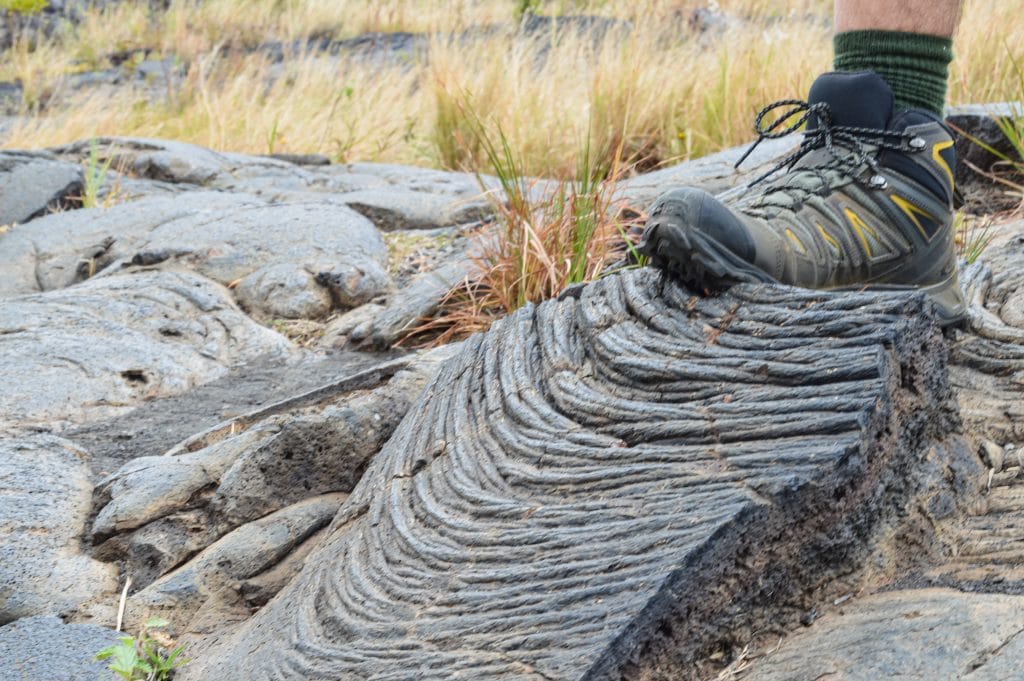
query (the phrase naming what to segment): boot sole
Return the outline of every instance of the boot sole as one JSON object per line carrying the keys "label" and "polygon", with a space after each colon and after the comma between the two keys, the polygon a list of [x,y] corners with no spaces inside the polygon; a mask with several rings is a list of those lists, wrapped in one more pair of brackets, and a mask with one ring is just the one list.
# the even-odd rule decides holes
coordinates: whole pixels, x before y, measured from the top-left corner
{"label": "boot sole", "polygon": [[[654,226],[646,237],[647,246],[645,250],[652,264],[694,289],[715,292],[740,283],[761,283],[783,284],[761,269],[737,256],[717,241],[689,226],[659,224]],[[837,291],[894,291],[923,292],[935,305],[937,322],[942,328],[963,322],[966,316],[966,306],[955,269],[950,276],[935,284],[921,285],[868,284],[827,289]]]}

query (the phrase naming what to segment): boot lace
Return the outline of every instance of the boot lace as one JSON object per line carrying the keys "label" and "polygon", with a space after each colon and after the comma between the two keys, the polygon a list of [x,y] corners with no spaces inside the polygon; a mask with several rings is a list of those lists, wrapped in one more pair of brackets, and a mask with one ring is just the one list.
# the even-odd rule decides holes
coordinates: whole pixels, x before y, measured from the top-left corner
{"label": "boot lace", "polygon": [[[831,108],[827,102],[810,103],[802,100],[788,99],[775,102],[762,109],[756,117],[754,127],[758,138],[735,164],[737,169],[764,140],[781,138],[796,132],[813,116],[817,118],[817,127],[803,131],[804,139],[795,151],[781,160],[769,170],[749,183],[747,189],[764,181],[782,169],[790,169],[811,151],[826,148],[831,158],[827,163],[808,169],[821,176],[820,171],[831,169],[838,170],[857,181],[865,166],[871,168],[873,177],[881,177],[880,167],[874,154],[870,152],[867,146],[911,153],[921,151],[925,145],[914,141],[916,136],[903,131],[837,125],[833,124]],[[767,124],[766,120],[773,111],[787,107],[774,121]],[[793,189],[781,185],[776,190]]]}

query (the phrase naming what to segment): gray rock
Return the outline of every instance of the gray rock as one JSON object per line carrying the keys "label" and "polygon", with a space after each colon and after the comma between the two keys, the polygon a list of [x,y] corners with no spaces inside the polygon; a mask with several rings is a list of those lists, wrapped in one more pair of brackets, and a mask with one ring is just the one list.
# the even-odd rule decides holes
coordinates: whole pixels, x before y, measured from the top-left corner
{"label": "gray rock", "polygon": [[223,173],[230,172],[231,164],[223,155],[195,145],[171,140],[119,137],[105,137],[94,140],[85,140],[52,149],[56,154],[88,159],[94,144],[103,158],[111,159],[111,167],[122,172],[129,171],[136,176],[163,181],[203,186],[211,182]]}
{"label": "gray rock", "polygon": [[945,374],[942,337],[922,296],[814,292],[785,288],[738,286],[720,297],[702,298],[649,270],[607,277],[559,300],[526,307],[466,341],[458,355],[445,363],[353,491],[298,577],[251,619],[194,661],[185,678],[482,678],[692,678],[695,658],[725,636],[741,637],[762,627],[795,624],[800,615],[790,600],[814,592],[830,577],[868,559],[874,533],[888,533],[921,485],[945,484],[908,475],[936,442],[954,443],[960,425]]}
{"label": "gray rock", "polygon": [[156,249],[149,247],[150,234],[165,226],[165,241],[171,240],[166,226],[189,220],[197,222],[214,220],[218,215],[266,205],[263,201],[251,196],[234,196],[210,192],[193,192],[179,196],[154,198],[117,206],[107,210],[98,208],[51,215],[32,224],[13,229],[0,239],[0,295],[45,291],[67,286],[102,272],[116,261],[137,261],[141,264],[154,264],[166,261],[178,253],[189,253],[190,244],[181,242]]}
{"label": "gray rock", "polygon": [[[303,267],[288,262],[264,267],[245,277],[234,290],[240,304],[249,311],[259,313],[265,316],[292,319],[316,319],[326,316],[333,307],[331,292],[328,288],[318,284],[316,277]],[[374,294],[380,289],[373,288]]]}
{"label": "gray rock", "polygon": [[15,621],[0,628],[0,677],[8,681],[94,681],[107,678],[110,673],[105,662],[96,661],[94,657],[96,653],[105,648],[118,643],[119,634],[111,629],[89,624],[64,624],[58,617],[32,617]]}
{"label": "gray rock", "polygon": [[116,68],[109,68],[81,73],[69,74],[67,81],[68,87],[73,91],[77,91],[89,88],[94,88],[106,86],[114,86],[123,84],[125,80],[124,75],[120,69]]}
{"label": "gray rock", "polygon": [[255,427],[236,436],[196,451],[176,456],[148,456],[135,459],[97,485],[108,502],[97,515],[92,528],[93,537],[99,538],[139,527],[163,516],[200,505],[203,500],[199,493],[205,488],[218,485],[221,477],[244,452],[279,429]]}
{"label": "gray rock", "polygon": [[333,165],[317,169],[317,184],[324,191],[333,195],[392,187],[388,179],[377,174],[358,171],[354,169],[349,165]]}
{"label": "gray rock", "polygon": [[[409,191],[458,197],[468,199],[479,196],[482,192],[478,178],[473,174],[380,163],[353,163],[331,166],[330,175],[344,181],[350,178],[376,178],[390,186],[399,187]],[[483,177],[489,188],[496,182],[492,178]]]}
{"label": "gray rock", "polygon": [[[98,562],[83,553],[81,540],[91,508],[92,487],[84,453],[69,442],[52,436],[34,436],[21,439],[0,440],[0,487],[4,500],[0,507],[0,624],[35,615],[59,615],[73,610],[88,600],[114,594],[117,588],[117,570],[115,566]],[[0,660],[9,660],[0,654]]]}
{"label": "gray rock", "polygon": [[382,189],[370,189],[342,194],[335,197],[368,218],[379,228],[385,231],[412,229],[432,229],[481,220],[493,214],[493,207],[486,199],[479,197],[453,199],[450,195],[438,194],[395,188]]}
{"label": "gray rock", "polygon": [[997,442],[1018,442],[1024,439],[1024,400],[1020,398],[1021,378],[1024,374],[1024,271],[1021,265],[1024,254],[1024,220],[1000,225],[994,231],[995,237],[977,262],[961,271],[961,280],[969,306],[966,330],[955,334],[951,347],[951,381],[956,388],[964,421],[978,436]]}
{"label": "gray rock", "polygon": [[[176,570],[133,595],[128,602],[126,622],[142,622],[149,614],[162,614],[183,626],[209,598],[233,599],[243,587],[240,582],[257,576],[281,562],[290,552],[320,529],[328,524],[347,495],[343,494],[329,494],[304,500],[242,526],[223,537]],[[224,591],[235,592],[229,596]]]}
{"label": "gray rock", "polygon": [[274,427],[267,423],[262,430],[263,440],[247,448],[223,475],[209,503],[215,514],[230,526],[237,526],[314,494],[352,491],[370,460],[387,440],[435,368],[436,363],[428,360],[397,373],[386,385],[364,395],[359,395],[310,413],[296,413],[273,419]]}
{"label": "gray rock", "polygon": [[[172,513],[154,520],[133,531],[113,536],[95,548],[93,555],[98,559],[117,563],[123,566],[123,573],[132,577],[132,588],[137,589],[144,588],[217,540],[226,530],[215,523],[204,507]],[[204,497],[202,493],[196,503],[200,503]]]}
{"label": "gray rock", "polygon": [[222,155],[230,165],[230,171],[222,174],[210,183],[210,186],[226,191],[250,193],[278,202],[307,202],[319,200],[328,200],[332,198],[329,193],[325,196],[322,185],[324,181],[320,168],[300,165],[287,160],[270,156],[257,156],[235,153],[226,153]]}
{"label": "gray rock", "polygon": [[5,225],[25,223],[60,206],[70,198],[81,194],[83,187],[83,174],[81,166],[58,160],[50,154],[43,152],[22,152],[6,151],[0,153],[0,225]]}
{"label": "gray rock", "polygon": [[294,348],[285,338],[254,323],[234,306],[225,289],[189,272],[156,271],[97,278],[68,289],[9,298],[0,302],[0,372],[5,379],[0,385],[0,423],[24,427],[35,424],[56,425],[108,417],[135,406],[147,399],[178,394],[223,375],[230,367],[265,354],[287,355]]}
{"label": "gray rock", "polygon": [[197,190],[194,186],[142,178],[138,178],[109,169],[97,193],[100,205],[107,206],[154,196],[175,196],[188,192]]}
{"label": "gray rock", "polygon": [[981,451],[983,460],[996,474],[1002,471],[1005,458],[1005,452],[1003,448],[997,444],[987,440],[982,443]]}
{"label": "gray rock", "polygon": [[158,81],[165,81],[172,76],[181,77],[186,74],[186,70],[183,64],[175,57],[168,57],[161,59],[146,59],[142,61],[135,66],[135,77],[149,82]]}
{"label": "gray rock", "polygon": [[[122,561],[136,586],[148,585],[235,528],[311,496],[351,491],[370,458],[389,436],[441,359],[452,351],[446,348],[417,358],[387,362],[223,424],[183,442],[165,455],[134,459],[99,484],[96,499],[99,510],[93,528],[93,541],[103,541],[95,554],[101,558]],[[266,584],[256,591],[266,594]]]}
{"label": "gray rock", "polygon": [[407,287],[397,292],[389,298],[384,310],[375,315],[368,324],[368,328],[358,326],[353,328],[361,338],[365,338],[368,343],[377,347],[389,347],[408,333],[419,320],[430,317],[437,311],[441,301],[452,288],[473,272],[473,262],[464,254],[460,254],[454,259],[435,270],[418,275]]}
{"label": "gray rock", "polygon": [[[977,474],[977,482],[984,492],[979,495],[966,495],[972,502],[965,513],[939,523],[937,530],[953,549],[944,559],[929,567],[926,573],[929,583],[954,587],[967,591],[1024,593],[1024,541],[1020,529],[1024,515],[1024,478],[1021,474],[1023,462],[1014,449],[1008,452],[989,441],[983,441],[982,450],[988,469]],[[1014,384],[1008,369],[1014,361],[1024,362],[1024,355],[1014,356],[1005,345],[990,340],[986,343],[977,338],[974,347],[996,356],[998,362],[987,367],[991,374],[979,370],[979,365],[952,366],[951,377],[960,383],[966,376],[984,381],[970,389],[961,388],[957,391],[972,437],[984,436],[985,429],[996,431],[1004,426],[999,422],[1020,409],[1020,383]],[[985,385],[985,379],[994,379],[986,393],[979,394],[974,391]],[[981,415],[987,415],[987,421],[980,422]],[[983,355],[972,355],[976,360]]]}
{"label": "gray rock", "polygon": [[382,267],[372,260],[364,260],[339,264],[323,269],[317,273],[316,282],[328,290],[335,306],[341,309],[350,309],[361,305],[379,296],[390,288],[390,277]]}
{"label": "gray rock", "polygon": [[11,231],[0,242],[0,294],[62,288],[99,274],[113,273],[130,265],[182,264],[222,284],[230,284],[269,266],[286,265],[309,272],[313,278],[302,279],[309,287],[304,295],[294,277],[281,288],[281,270],[270,270],[245,283],[245,305],[272,314],[274,310],[322,312],[323,289],[314,279],[320,274],[333,279],[333,272],[359,269],[371,275],[343,281],[341,287],[328,288],[326,292],[354,300],[380,294],[387,288],[388,280],[382,269],[388,253],[378,231],[369,221],[341,204],[269,205],[254,196],[191,191],[174,197],[153,197],[104,209],[93,209],[52,215]]}
{"label": "gray rock", "polygon": [[266,155],[270,158],[302,166],[326,166],[331,164],[330,158],[321,154],[307,154],[285,153],[274,153]]}
{"label": "gray rock", "polygon": [[371,333],[374,319],[386,309],[382,304],[368,303],[347,312],[328,324],[325,329],[319,345],[324,348],[331,349],[343,348],[348,345],[349,341],[358,342],[363,340]]}
{"label": "gray rock", "polygon": [[881,679],[898,679],[910,681],[933,681],[939,679],[982,681],[1021,679],[1020,656],[1024,648],[1024,598],[999,594],[967,594],[947,589],[926,589],[918,591],[899,591],[873,595],[844,605],[838,611],[828,614],[808,630],[787,638],[779,650],[754,663],[743,677],[752,681],[814,681],[818,679],[841,681],[877,681]]}

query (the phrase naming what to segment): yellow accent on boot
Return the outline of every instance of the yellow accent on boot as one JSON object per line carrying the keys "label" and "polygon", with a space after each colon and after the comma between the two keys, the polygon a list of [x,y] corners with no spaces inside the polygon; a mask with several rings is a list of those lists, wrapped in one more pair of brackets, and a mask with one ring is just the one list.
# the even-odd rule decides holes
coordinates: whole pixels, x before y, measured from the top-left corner
{"label": "yellow accent on boot", "polygon": [[807,251],[804,245],[792,230],[787,228],[786,233],[787,237],[792,241],[794,245],[801,254],[806,254]]}
{"label": "yellow accent on boot", "polygon": [[865,248],[866,255],[870,258],[874,255],[872,247],[867,238],[866,233],[870,233],[874,240],[878,240],[877,232],[865,222],[850,208],[844,206],[844,213]]}
{"label": "yellow accent on boot", "polygon": [[818,229],[827,243],[831,245],[836,251],[836,256],[838,257],[842,255],[842,249],[840,243],[831,235],[827,232],[821,224],[815,222],[815,225]]}
{"label": "yellow accent on boot", "polygon": [[[937,218],[901,196],[891,193],[890,198],[895,205],[908,216],[926,240],[930,241],[938,231],[938,228],[941,224]],[[934,231],[930,234],[919,218],[923,218],[932,222],[935,226]]]}
{"label": "yellow accent on boot", "polygon": [[932,155],[933,159],[945,172],[949,179],[951,189],[955,183],[953,172],[946,160],[939,153],[955,145],[953,140],[950,140],[937,143],[933,146]]}

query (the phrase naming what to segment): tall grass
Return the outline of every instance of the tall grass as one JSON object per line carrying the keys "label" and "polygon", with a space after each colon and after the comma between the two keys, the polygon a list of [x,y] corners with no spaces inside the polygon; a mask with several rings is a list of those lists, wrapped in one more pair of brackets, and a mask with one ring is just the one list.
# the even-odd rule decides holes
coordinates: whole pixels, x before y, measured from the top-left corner
{"label": "tall grass", "polygon": [[[86,21],[42,44],[20,42],[0,62],[0,79],[19,79],[26,89],[29,116],[8,130],[5,147],[40,147],[96,136],[121,134],[172,137],[220,149],[261,153],[271,144],[279,152],[324,153],[338,160],[373,160],[443,167],[485,168],[489,161],[449,97],[450,92],[471,92],[471,107],[485,120],[496,122],[522,158],[524,172],[537,176],[564,176],[574,171],[580,139],[589,133],[593,154],[607,158],[616,147],[645,157],[649,166],[700,155],[750,139],[752,117],[761,106],[776,99],[803,95],[816,75],[830,67],[830,0],[720,0],[723,23],[694,21],[692,12],[709,4],[698,0],[561,0],[529,3],[539,14],[598,14],[628,22],[629,31],[610,30],[599,38],[569,30],[557,34],[544,30],[527,39],[510,31],[473,29],[494,24],[516,26],[517,0],[172,0],[167,10],[150,11],[144,3],[118,3],[86,13]],[[951,102],[1006,100],[1016,95],[1013,59],[1024,60],[1024,14],[1014,0],[968,0],[951,76]],[[278,65],[247,49],[266,43],[318,37],[344,38],[371,31],[429,32],[429,58],[418,54],[396,59],[336,58],[299,52]],[[107,65],[110,52],[150,48],[152,57],[175,55],[186,70],[158,92],[141,86],[73,92],[66,81],[75,71]]]}

